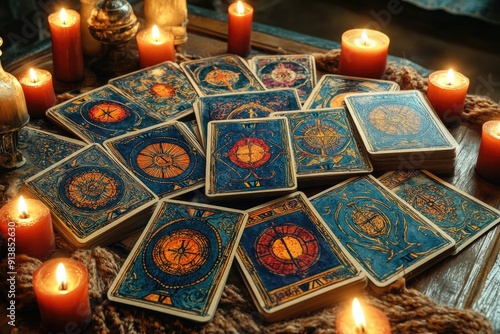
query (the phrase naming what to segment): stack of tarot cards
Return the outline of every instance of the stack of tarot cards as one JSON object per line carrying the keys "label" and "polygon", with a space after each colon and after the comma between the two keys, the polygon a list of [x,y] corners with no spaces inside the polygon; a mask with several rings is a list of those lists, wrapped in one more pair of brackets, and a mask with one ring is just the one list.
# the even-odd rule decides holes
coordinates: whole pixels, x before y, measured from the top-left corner
{"label": "stack of tarot cards", "polygon": [[277,321],[288,318],[332,304],[346,297],[357,293],[366,286],[366,277],[360,267],[328,227],[302,192],[296,192],[248,210],[248,220],[236,255],[240,270],[257,308],[266,321]]}
{"label": "stack of tarot cards", "polygon": [[352,94],[345,97],[345,102],[366,147],[375,170],[404,170],[423,169],[438,173],[452,173],[455,166],[457,143],[437,116],[425,97],[421,92],[414,90],[406,91],[363,93]]}
{"label": "stack of tarot cards", "polygon": [[143,227],[150,217],[159,198],[97,143],[87,146],[25,181],[25,185],[28,191],[37,197],[50,208],[54,221],[55,227],[65,239],[76,247],[91,247],[97,245],[106,245],[121,239]]}

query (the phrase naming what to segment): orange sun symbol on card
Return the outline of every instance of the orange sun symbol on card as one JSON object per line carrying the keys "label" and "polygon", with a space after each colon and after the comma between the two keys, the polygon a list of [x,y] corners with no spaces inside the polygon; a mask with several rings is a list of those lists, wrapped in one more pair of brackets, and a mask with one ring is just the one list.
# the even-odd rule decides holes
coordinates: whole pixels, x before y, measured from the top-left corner
{"label": "orange sun symbol on card", "polygon": [[89,116],[92,121],[104,123],[117,123],[122,121],[130,115],[130,112],[118,104],[110,101],[106,101],[108,102],[103,102],[96,105],[92,107],[89,111]]}
{"label": "orange sun symbol on card", "polygon": [[154,84],[150,89],[153,95],[159,96],[160,97],[169,98],[175,96],[175,89],[170,85],[162,83],[157,83],[159,84]]}

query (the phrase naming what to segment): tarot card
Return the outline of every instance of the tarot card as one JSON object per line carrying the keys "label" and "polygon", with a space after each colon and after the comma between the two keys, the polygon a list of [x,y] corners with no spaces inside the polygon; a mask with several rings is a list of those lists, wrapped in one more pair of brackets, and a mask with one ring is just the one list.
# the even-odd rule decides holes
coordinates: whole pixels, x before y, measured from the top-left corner
{"label": "tarot card", "polygon": [[205,167],[206,162],[204,152],[192,135],[188,133],[189,129],[182,123],[177,121],[173,121],[156,126],[133,132],[105,141],[104,146],[114,155],[118,157],[119,161],[132,171],[136,177],[140,180],[160,198],[176,196],[191,190],[204,186],[205,180]]}
{"label": "tarot card", "polygon": [[240,242],[236,256],[242,274],[257,307],[266,321],[277,321],[283,318],[295,316],[335,302],[358,289],[364,288],[366,283],[365,276],[360,267],[351,257],[331,232],[302,192],[298,192],[248,210],[249,217]]}
{"label": "tarot card", "polygon": [[348,94],[355,93],[399,90],[400,88],[396,82],[383,80],[345,76],[339,75],[327,74],[322,76],[307,100],[304,104],[303,109],[337,108],[345,106],[344,101],[344,97]]}
{"label": "tarot card", "polygon": [[305,102],[316,84],[317,77],[314,56],[306,54],[299,55],[265,55],[253,57],[250,61],[250,66],[260,80],[264,83],[265,87],[269,89],[286,88],[293,88],[297,90],[301,102]]}
{"label": "tarot card", "polygon": [[361,173],[369,173],[373,170],[370,160],[354,130],[349,119],[347,112],[344,108],[334,108],[303,111],[294,111],[273,113],[272,116],[282,116],[288,119],[289,124],[298,180],[316,181],[323,183],[345,176],[350,176]]}
{"label": "tarot card", "polygon": [[457,248],[453,254],[457,253],[497,224],[500,220],[500,211],[482,202],[426,171],[414,171],[410,172],[397,171],[384,174],[379,179],[383,184],[394,192],[414,208],[434,223],[455,240]]}
{"label": "tarot card", "polygon": [[368,152],[374,157],[390,154],[397,154],[427,151],[431,157],[433,153],[438,153],[444,158],[444,154],[449,154],[453,159],[457,145],[455,140],[437,117],[421,92],[414,90],[409,91],[364,93],[353,94],[344,97],[349,111],[360,133]]}
{"label": "tarot card", "polygon": [[53,214],[55,226],[67,240],[77,247],[101,245],[111,243],[126,236],[144,226],[152,213],[154,204],[158,201],[157,196],[146,187],[125,168],[108,154],[99,144],[92,144],[76,152],[65,159],[25,181],[26,188],[48,206]]}
{"label": "tarot card", "polygon": [[184,62],[180,65],[188,77],[195,88],[201,96],[228,93],[232,92],[259,91],[265,90],[265,86],[255,75],[250,69],[248,65],[244,59],[237,55],[223,55]]}
{"label": "tarot card", "polygon": [[209,122],[208,134],[206,179],[205,192],[207,197],[214,198],[245,195],[245,196],[268,195],[282,193],[288,193],[296,189],[297,183],[294,163],[292,155],[289,132],[286,118],[279,117],[271,118],[256,118],[244,120],[237,120],[215,121]]}
{"label": "tarot card", "polygon": [[135,245],[108,291],[109,300],[149,309],[200,322],[209,321],[213,317],[218,304],[248,215],[242,211],[208,205],[170,200],[161,200],[158,205],[146,228]]}
{"label": "tarot card", "polygon": [[25,169],[20,180],[24,180],[51,166],[87,145],[86,143],[78,140],[48,132],[29,127],[25,127],[19,130],[19,148],[27,162],[27,163],[19,169]]}
{"label": "tarot card", "polygon": [[128,98],[114,87],[110,85],[106,85],[81,95],[49,109],[46,114],[49,118],[88,143],[97,143],[101,144],[107,139],[132,131],[159,124],[161,121],[153,117],[145,108]]}
{"label": "tarot card", "polygon": [[410,277],[440,260],[454,251],[454,240],[370,175],[350,179],[330,188],[310,198],[311,202],[336,236],[353,257],[361,264],[375,290],[384,288],[403,276]]}
{"label": "tarot card", "polygon": [[197,103],[194,104],[195,114],[200,128],[200,132],[205,143],[207,131],[207,125],[209,121],[218,120],[256,118],[268,117],[270,113],[278,111],[301,110],[301,105],[296,90],[290,89],[275,89],[277,90],[265,91],[236,93],[222,94],[200,97]]}
{"label": "tarot card", "polygon": [[172,120],[181,118],[193,112],[192,106],[198,95],[194,88],[185,74],[176,63],[168,61],[158,65],[141,70],[110,80],[109,83],[117,87],[134,100],[149,109],[156,117],[162,121]]}

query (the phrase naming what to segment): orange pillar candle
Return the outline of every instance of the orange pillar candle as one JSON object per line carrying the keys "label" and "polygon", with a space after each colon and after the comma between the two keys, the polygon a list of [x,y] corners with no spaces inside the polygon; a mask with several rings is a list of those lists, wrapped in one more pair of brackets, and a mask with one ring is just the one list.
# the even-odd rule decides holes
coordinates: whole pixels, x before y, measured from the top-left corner
{"label": "orange pillar candle", "polygon": [[357,298],[354,298],[352,308],[347,308],[339,313],[336,319],[336,334],[391,334],[391,327],[387,317],[380,309],[367,305],[361,306]]}
{"label": "orange pillar candle", "polygon": [[500,121],[488,121],[483,124],[482,131],[482,135],[476,166],[475,168],[478,174],[484,179],[495,184],[500,184]]}
{"label": "orange pillar candle", "polygon": [[49,15],[48,20],[51,34],[53,63],[54,75],[56,79],[66,82],[72,82],[81,80],[84,75],[84,69],[82,47],[80,25],[80,16],[78,12],[74,10],[65,10],[64,8],[59,12],[53,13]]}
{"label": "orange pillar candle", "polygon": [[25,199],[21,196],[18,201],[12,201],[3,206],[0,210],[0,230],[8,244],[12,243],[15,247],[16,253],[22,253],[42,259],[47,258],[55,249],[55,241],[50,210],[39,200],[31,199]]}
{"label": "orange pillar candle", "polygon": [[23,89],[29,115],[33,118],[40,118],[44,116],[47,109],[55,105],[57,101],[53,87],[52,76],[49,71],[41,69],[30,69],[30,70],[20,75],[18,79]]}
{"label": "orange pillar candle", "polygon": [[68,258],[55,258],[45,262],[34,271],[32,282],[38,305],[44,331],[54,333],[70,333],[83,332],[90,322],[91,318],[90,304],[88,290],[88,274],[87,270],[83,264],[75,260]]}
{"label": "orange pillar candle", "polygon": [[245,57],[251,52],[251,39],[253,15],[253,7],[246,3],[239,1],[228,6],[228,52],[244,57]]}
{"label": "orange pillar candle", "polygon": [[455,126],[460,124],[465,100],[469,84],[469,79],[459,72],[455,72],[451,69],[449,70],[443,70],[434,72],[429,75],[428,82],[427,98],[440,118],[446,126]]}
{"label": "orange pillar candle", "polygon": [[174,35],[170,32],[162,31],[155,25],[150,29],[146,29],[138,33],[136,37],[138,47],[140,67],[143,68],[155,65],[165,61],[175,61]]}
{"label": "orange pillar candle", "polygon": [[390,41],[389,37],[383,33],[378,31],[365,29],[352,29],[343,33],[341,40],[341,51],[339,63],[338,73],[342,75],[371,78],[381,78],[386,69],[387,58]]}

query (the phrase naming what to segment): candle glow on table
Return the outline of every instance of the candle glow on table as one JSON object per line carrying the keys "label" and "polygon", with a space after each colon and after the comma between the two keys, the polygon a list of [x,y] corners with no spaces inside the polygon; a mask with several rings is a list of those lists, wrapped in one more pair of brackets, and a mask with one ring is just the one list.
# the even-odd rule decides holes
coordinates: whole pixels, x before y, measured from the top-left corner
{"label": "candle glow on table", "polygon": [[29,115],[33,118],[40,118],[44,116],[47,109],[55,105],[57,102],[53,86],[52,76],[49,71],[41,69],[31,69],[20,75],[18,79],[22,87],[24,94]]}
{"label": "candle glow on table", "polygon": [[55,258],[45,262],[34,271],[32,282],[38,304],[42,322],[43,329],[48,332],[62,333],[73,332],[81,332],[89,325],[91,318],[90,302],[88,291],[88,274],[87,270],[83,264],[75,260],[68,258]]}
{"label": "candle glow on table", "polygon": [[500,121],[488,121],[483,124],[481,141],[475,169],[479,176],[488,181],[495,184],[500,184],[500,175],[499,171],[500,163]]}
{"label": "candle glow on table", "polygon": [[339,63],[338,73],[342,75],[371,78],[381,78],[386,69],[387,58],[390,41],[388,36],[378,31],[365,29],[352,29],[343,33],[341,40],[341,51]]}
{"label": "candle glow on table", "polygon": [[391,334],[391,327],[386,315],[379,309],[368,305],[361,306],[357,298],[354,298],[352,307],[344,310],[339,313],[336,319],[336,334]]}
{"label": "candle glow on table", "polygon": [[18,201],[12,201],[8,203],[0,209],[0,231],[7,242],[13,241],[17,254],[27,254],[42,259],[47,258],[55,249],[55,242],[51,215],[50,211],[41,201],[33,199],[25,199],[21,196]]}
{"label": "candle glow on table", "polygon": [[64,8],[59,12],[53,13],[49,15],[48,20],[51,34],[53,63],[54,75],[56,79],[66,82],[72,82],[81,80],[84,75],[83,55],[82,50],[80,23],[80,16],[78,12],[73,10],[65,10]]}
{"label": "candle glow on table", "polygon": [[469,84],[469,79],[461,73],[448,69],[450,70],[442,70],[434,72],[429,75],[428,82],[427,98],[439,117],[446,126],[455,126],[460,124],[465,100]]}
{"label": "candle glow on table", "polygon": [[172,33],[160,30],[156,24],[150,29],[146,29],[138,33],[136,37],[139,55],[140,67],[143,68],[155,65],[165,61],[175,61],[175,54],[174,37]]}
{"label": "candle glow on table", "polygon": [[245,57],[251,52],[251,40],[253,16],[253,7],[246,3],[240,1],[231,4],[228,8],[228,52],[244,57]]}

